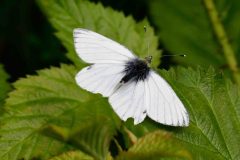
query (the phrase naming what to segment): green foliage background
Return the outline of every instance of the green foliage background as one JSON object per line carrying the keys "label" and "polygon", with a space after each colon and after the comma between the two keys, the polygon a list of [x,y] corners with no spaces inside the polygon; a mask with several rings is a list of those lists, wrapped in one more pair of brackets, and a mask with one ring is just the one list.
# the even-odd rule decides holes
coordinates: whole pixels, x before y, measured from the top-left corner
{"label": "green foliage background", "polygon": [[[20,31],[22,27],[29,30],[24,38],[20,39],[11,30],[1,33],[3,41],[1,56],[1,60],[10,76],[6,72],[1,64],[0,66],[0,160],[34,159],[49,160],[78,160],[85,159],[110,160],[181,159],[240,159],[240,103],[239,72],[237,63],[239,62],[240,23],[237,19],[240,15],[240,3],[236,0],[221,0],[217,1],[209,0],[183,1],[171,0],[167,1],[161,0],[122,1],[117,2],[108,0],[97,1],[77,0],[39,0],[27,3],[14,1],[5,1],[0,13],[8,13],[9,8],[15,8],[18,2],[20,7],[30,5],[33,9],[40,10],[44,15],[38,16],[46,19],[40,19],[39,24],[40,32],[36,32],[31,28],[20,26]],[[82,27],[102,34],[126,46],[141,58],[147,55],[147,45],[149,41],[149,53],[154,57],[152,67],[169,82],[186,107],[190,115],[190,126],[185,128],[164,126],[147,118],[143,123],[134,126],[131,118],[126,122],[122,122],[114,112],[106,99],[83,90],[77,86],[74,77],[81,68],[87,65],[79,59],[74,50],[72,33],[73,29]],[[187,57],[160,58],[162,54],[179,54],[187,54]],[[32,17],[30,10],[21,10],[19,17]],[[23,66],[18,68],[19,63],[12,64],[18,56]],[[168,70],[159,69],[163,67],[175,66]],[[1,18],[10,24],[15,22],[9,22],[3,15]],[[148,30],[145,34],[142,26],[147,26]],[[17,45],[8,49],[10,42]],[[37,22],[34,18],[30,22]],[[4,30],[7,26],[1,25]]]}

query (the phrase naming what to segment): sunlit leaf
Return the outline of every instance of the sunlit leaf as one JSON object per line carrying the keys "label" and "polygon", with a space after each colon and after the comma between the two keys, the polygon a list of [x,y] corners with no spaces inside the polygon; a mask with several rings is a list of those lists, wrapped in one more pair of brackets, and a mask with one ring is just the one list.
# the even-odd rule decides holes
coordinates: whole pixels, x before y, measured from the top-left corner
{"label": "sunlit leaf", "polygon": [[[159,63],[160,59],[160,53],[157,49],[158,45],[158,40],[148,22],[145,20],[137,23],[131,16],[125,16],[122,12],[118,12],[108,7],[108,8],[103,7],[100,3],[96,4],[85,0],[63,0],[59,1],[55,0],[50,1],[44,0],[38,0],[40,6],[44,12],[47,16],[51,23],[57,30],[56,34],[60,39],[68,51],[68,56],[77,66],[82,66],[84,63],[80,61],[74,50],[73,43],[73,28],[84,28],[92,30],[104,35],[122,44],[127,47],[140,57],[143,58],[148,55],[148,53],[154,57],[153,62],[153,67],[157,67]],[[147,33],[144,32],[144,26],[147,26]],[[149,52],[147,47],[149,43]]]}
{"label": "sunlit leaf", "polygon": [[[0,138],[0,154],[1,160],[8,160],[36,158],[46,159],[65,151],[76,148],[76,147],[52,137],[42,134],[42,129],[50,124],[54,124],[68,129],[72,129],[83,126],[90,122],[94,123],[94,117],[104,117],[114,128],[119,126],[119,120],[113,112],[111,108],[108,104],[105,99],[99,96],[94,96],[79,88],[75,82],[74,78],[77,71],[75,67],[63,65],[61,68],[52,68],[39,71],[37,76],[29,76],[18,81],[14,84],[15,90],[10,93],[5,109],[7,111],[1,119]],[[99,157],[103,157],[108,147],[108,143],[104,143],[104,149],[95,152]],[[104,135],[109,140],[113,134],[110,132]],[[95,137],[95,141],[101,141],[102,137]],[[95,143],[93,134],[91,143]],[[94,134],[95,130],[88,127]],[[96,143],[97,146],[102,143]]]}
{"label": "sunlit leaf", "polygon": [[128,151],[120,153],[120,154],[117,159],[120,160],[143,160],[147,159],[150,160],[154,160],[168,158],[168,159],[172,158],[177,159],[177,158],[181,159],[191,159],[191,156],[181,143],[182,142],[178,140],[171,136],[171,134],[163,131],[156,131],[148,134],[142,137],[131,147],[130,147]]}
{"label": "sunlit leaf", "polygon": [[[109,151],[108,151],[111,139],[116,133],[116,128],[111,121],[113,120],[111,119],[110,119],[105,116],[101,116],[99,117],[93,116],[92,118],[87,121],[83,121],[85,122],[80,125],[72,128],[63,128],[63,124],[62,126],[50,125],[45,128],[44,128],[43,132],[44,134],[57,139],[66,143],[68,143],[90,155],[96,159],[102,160],[106,159],[107,156],[108,158]],[[55,119],[57,120],[52,120],[51,123],[59,122],[59,120]],[[64,119],[64,117],[58,117],[58,119]],[[71,122],[65,121],[66,123],[70,123]],[[78,113],[80,115],[84,113]]]}

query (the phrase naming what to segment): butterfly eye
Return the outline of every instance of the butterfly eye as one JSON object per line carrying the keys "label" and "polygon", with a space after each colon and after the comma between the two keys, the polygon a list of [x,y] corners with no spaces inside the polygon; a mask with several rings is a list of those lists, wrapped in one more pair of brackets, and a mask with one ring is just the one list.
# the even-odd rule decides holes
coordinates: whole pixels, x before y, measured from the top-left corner
{"label": "butterfly eye", "polygon": [[150,64],[152,60],[152,56],[148,56],[146,57],[145,58],[146,62],[149,64]]}

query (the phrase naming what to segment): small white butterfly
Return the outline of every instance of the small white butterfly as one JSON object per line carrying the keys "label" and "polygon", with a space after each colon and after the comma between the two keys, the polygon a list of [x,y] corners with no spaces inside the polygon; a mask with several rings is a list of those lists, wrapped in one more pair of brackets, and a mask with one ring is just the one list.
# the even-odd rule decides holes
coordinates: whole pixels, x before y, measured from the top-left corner
{"label": "small white butterfly", "polygon": [[109,97],[109,102],[112,106],[114,110],[122,120],[126,121],[131,116],[134,120],[134,124],[139,124],[145,119],[146,115],[157,122],[168,125],[177,126],[189,126],[189,121],[188,114],[184,106],[170,86],[167,82],[149,67],[149,63],[151,63],[151,56],[145,58],[145,60],[142,60],[137,57],[128,49],[114,41],[94,32],[84,29],[75,29],[73,34],[74,38],[75,49],[80,58],[91,65],[82,69],[76,76],[76,81],[79,86],[93,93],[100,93],[105,97]]}

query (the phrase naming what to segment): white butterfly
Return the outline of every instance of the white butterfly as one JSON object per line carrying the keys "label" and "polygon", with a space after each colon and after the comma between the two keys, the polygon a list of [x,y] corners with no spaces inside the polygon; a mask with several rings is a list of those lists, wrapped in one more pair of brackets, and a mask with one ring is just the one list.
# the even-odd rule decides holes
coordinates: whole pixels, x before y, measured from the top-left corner
{"label": "white butterfly", "polygon": [[78,28],[80,29],[75,29],[73,34],[74,38],[75,49],[80,58],[91,65],[82,69],[76,76],[76,82],[80,87],[94,93],[100,93],[105,97],[109,97],[109,102],[112,106],[114,110],[122,120],[126,121],[131,116],[134,120],[134,124],[141,123],[145,118],[147,116],[156,121],[163,124],[175,126],[189,126],[189,121],[188,114],[184,106],[170,86],[166,81],[155,72],[149,68],[149,63],[151,63],[151,56],[145,58],[145,60],[142,60],[137,57],[128,49],[114,41],[92,31]]}

